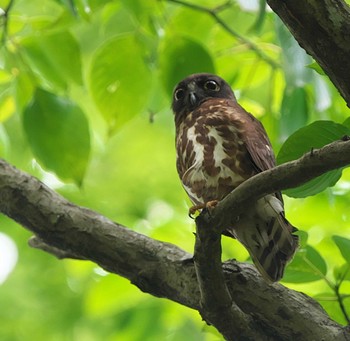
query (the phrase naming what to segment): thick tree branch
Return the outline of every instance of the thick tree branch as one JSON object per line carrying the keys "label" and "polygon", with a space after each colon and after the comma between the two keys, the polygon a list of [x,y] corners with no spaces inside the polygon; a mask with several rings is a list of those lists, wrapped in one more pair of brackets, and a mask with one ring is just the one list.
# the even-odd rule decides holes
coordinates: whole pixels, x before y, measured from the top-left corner
{"label": "thick tree branch", "polygon": [[[274,191],[295,186],[326,171],[350,164],[350,141],[338,141],[305,156],[299,160],[277,167],[273,170],[258,175],[240,186],[221,202],[213,212],[212,221],[204,214],[200,216],[195,255],[195,267],[190,260],[192,256],[174,245],[154,240],[132,231],[90,210],[72,204],[48,188],[35,178],[16,169],[4,161],[0,161],[0,211],[7,215],[35,233],[37,239],[31,243],[60,257],[71,257],[91,260],[107,270],[125,277],[142,290],[155,296],[167,298],[199,311],[206,320],[216,326],[228,340],[350,340],[350,334],[348,330],[331,320],[316,302],[304,295],[288,289],[277,283],[272,285],[265,282],[252,265],[228,261],[223,264],[223,275],[220,266],[220,238],[214,238],[221,232],[221,227],[239,213],[247,202]],[[208,223],[215,222],[217,228],[213,231]],[[218,214],[222,214],[227,218],[221,219]],[[239,195],[243,195],[243,199],[238,201]]]}
{"label": "thick tree branch", "polygon": [[349,107],[350,107],[350,22],[350,7],[342,0],[267,0],[267,2],[273,10],[282,20],[289,29],[299,43],[319,64],[337,88]]}

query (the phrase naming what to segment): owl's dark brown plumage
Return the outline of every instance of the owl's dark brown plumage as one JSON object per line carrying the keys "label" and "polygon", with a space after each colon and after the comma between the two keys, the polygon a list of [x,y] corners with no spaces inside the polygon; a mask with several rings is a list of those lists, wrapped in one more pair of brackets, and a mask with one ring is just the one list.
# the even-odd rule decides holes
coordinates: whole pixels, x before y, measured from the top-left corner
{"label": "owl's dark brown plumage", "polygon": [[[181,81],[174,90],[172,108],[175,115],[176,135],[177,169],[184,188],[193,203],[199,205],[212,201],[221,200],[236,187],[247,179],[258,173],[275,166],[275,159],[269,139],[261,123],[239,105],[230,87],[224,80],[217,76],[209,74],[194,74]],[[264,197],[253,203],[232,227],[224,233],[236,238],[246,247],[259,271],[267,279],[271,281],[277,281],[281,279],[287,262],[291,260],[298,246],[298,237],[291,233],[296,230],[286,219],[284,215],[284,208],[281,193],[275,193]]]}

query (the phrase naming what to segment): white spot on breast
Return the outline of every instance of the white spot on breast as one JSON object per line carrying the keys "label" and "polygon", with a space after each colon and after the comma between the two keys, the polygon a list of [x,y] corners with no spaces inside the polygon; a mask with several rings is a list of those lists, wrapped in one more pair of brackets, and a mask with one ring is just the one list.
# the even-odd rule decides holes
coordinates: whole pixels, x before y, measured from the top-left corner
{"label": "white spot on breast", "polygon": [[[222,161],[228,157],[223,146],[224,140],[218,133],[218,131],[213,127],[211,127],[209,131],[208,135],[214,137],[217,142],[214,148],[214,153],[215,167],[220,167],[220,171],[218,175],[218,176],[212,178],[213,182],[213,183],[217,181],[219,177],[228,178],[226,177],[231,177],[233,183],[236,182],[243,180],[238,174],[233,173],[231,169],[222,162]],[[240,166],[239,165],[239,163],[237,159],[236,161],[236,167]],[[232,129],[234,129],[233,126]]]}
{"label": "white spot on breast", "polygon": [[197,134],[196,136],[195,131],[195,129],[196,125],[194,125],[187,130],[187,137],[188,141],[192,141],[193,145],[193,150],[196,155],[195,160],[196,158],[196,165],[201,164],[204,158],[204,146],[196,141]]}

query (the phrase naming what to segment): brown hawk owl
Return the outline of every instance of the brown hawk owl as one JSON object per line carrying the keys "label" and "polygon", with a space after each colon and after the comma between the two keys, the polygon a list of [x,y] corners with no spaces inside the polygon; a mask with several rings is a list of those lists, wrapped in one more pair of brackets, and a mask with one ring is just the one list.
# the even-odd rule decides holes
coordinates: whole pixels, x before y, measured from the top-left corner
{"label": "brown hawk owl", "polygon": [[[176,135],[177,169],[183,186],[194,205],[204,205],[209,202],[221,200],[242,182],[256,174],[275,166],[275,159],[271,144],[265,130],[260,122],[238,104],[234,94],[230,87],[224,80],[217,76],[203,73],[192,75],[181,81],[174,90],[172,107],[175,117]],[[285,219],[282,195],[278,192],[264,197],[253,203],[231,228],[227,229],[224,234],[236,238],[246,247],[258,269],[265,279],[272,281],[277,281],[281,279],[287,262],[291,260],[298,246],[298,237],[291,233],[297,230]]]}

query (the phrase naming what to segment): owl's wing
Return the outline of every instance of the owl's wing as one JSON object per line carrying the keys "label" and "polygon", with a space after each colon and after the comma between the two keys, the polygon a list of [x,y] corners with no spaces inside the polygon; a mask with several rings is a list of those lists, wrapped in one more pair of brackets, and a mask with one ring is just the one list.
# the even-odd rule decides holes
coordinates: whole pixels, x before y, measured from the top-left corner
{"label": "owl's wing", "polygon": [[258,172],[261,172],[269,169],[275,167],[276,162],[273,150],[270,142],[266,132],[264,128],[260,122],[251,115],[252,114],[247,113],[247,119],[245,127],[246,132],[243,137],[244,143],[250,156],[254,166]]}
{"label": "owl's wing", "polygon": [[[249,214],[243,215],[231,232],[246,247],[260,272],[265,278],[271,281],[277,281],[282,278],[285,266],[292,258],[298,246],[298,237],[292,234],[296,229],[287,221],[284,215],[283,199],[281,193],[277,193],[265,196],[257,201]],[[243,115],[241,121],[244,124],[242,138],[253,167],[257,173],[273,168],[276,164],[275,158],[270,141],[264,128],[260,122],[242,108],[239,112]]]}

